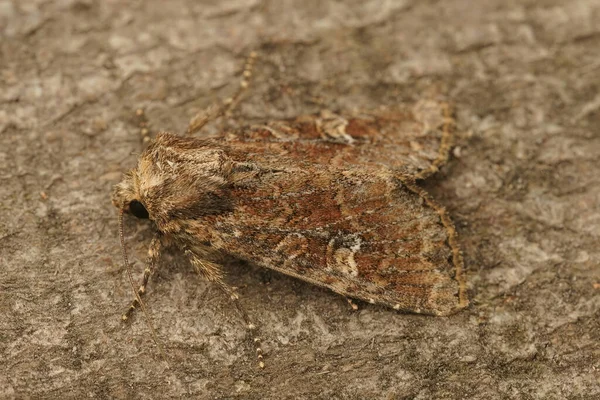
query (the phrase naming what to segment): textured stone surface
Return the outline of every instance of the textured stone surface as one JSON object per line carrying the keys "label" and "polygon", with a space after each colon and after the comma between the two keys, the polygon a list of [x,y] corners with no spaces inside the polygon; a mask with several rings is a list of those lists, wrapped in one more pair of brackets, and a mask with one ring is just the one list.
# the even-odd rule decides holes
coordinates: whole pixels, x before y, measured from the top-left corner
{"label": "textured stone surface", "polygon": [[[600,395],[600,29],[600,2],[593,0],[449,1],[160,1],[0,1],[0,355],[0,398],[305,398],[361,398],[588,399]],[[366,304],[353,313],[343,298],[298,281],[246,265],[230,265],[229,281],[239,287],[245,309],[261,324],[267,367],[258,371],[243,325],[226,299],[199,278],[177,254],[167,255],[146,300],[171,368],[162,360],[140,315],[129,325],[121,325],[120,316],[132,296],[120,259],[116,212],[110,203],[110,190],[143,147],[132,115],[137,107],[145,107],[152,129],[182,131],[195,111],[235,92],[245,55],[252,49],[260,51],[252,87],[227,124],[286,117],[327,108],[373,107],[424,98],[444,98],[455,104],[461,137],[451,162],[426,186],[449,210],[457,225],[469,273],[472,307],[447,319],[403,314]],[[129,252],[143,260],[152,230],[149,224],[127,221]],[[136,277],[144,267],[136,262]]]}

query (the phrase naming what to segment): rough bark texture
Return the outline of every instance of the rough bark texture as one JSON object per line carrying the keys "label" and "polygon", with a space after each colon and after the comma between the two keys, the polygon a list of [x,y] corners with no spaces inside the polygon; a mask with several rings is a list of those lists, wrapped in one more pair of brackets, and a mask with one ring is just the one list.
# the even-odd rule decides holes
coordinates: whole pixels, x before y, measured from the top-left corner
{"label": "rough bark texture", "polygon": [[[116,1],[16,1],[0,1],[0,367],[0,398],[235,398],[268,399],[359,398],[588,399],[600,397],[600,24],[599,0],[298,1]],[[162,359],[140,314],[128,325],[119,320],[132,297],[120,256],[116,210],[110,205],[110,189],[133,164],[142,146],[133,110],[144,107],[152,129],[181,132],[194,112],[235,92],[245,56],[252,49],[260,52],[251,89],[225,124],[234,125],[330,109],[385,105],[424,98],[444,98],[455,105],[461,140],[450,162],[427,187],[455,219],[465,253],[472,306],[448,319],[404,314],[364,303],[353,313],[343,298],[287,277],[246,265],[230,264],[228,281],[240,288],[242,304],[261,326],[267,367],[259,370],[243,325],[227,299],[200,279],[179,254],[167,254],[145,300],[170,367]],[[138,280],[152,227],[129,218],[125,229]],[[220,121],[206,131],[223,128]]]}

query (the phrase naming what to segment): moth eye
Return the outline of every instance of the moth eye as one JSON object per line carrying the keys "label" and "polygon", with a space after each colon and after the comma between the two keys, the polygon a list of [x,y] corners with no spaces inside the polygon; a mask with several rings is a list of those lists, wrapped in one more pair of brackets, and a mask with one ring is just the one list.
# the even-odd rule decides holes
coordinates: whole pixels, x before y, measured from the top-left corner
{"label": "moth eye", "polygon": [[142,219],[147,219],[149,218],[149,214],[147,210],[142,203],[136,200],[134,200],[129,203],[129,211],[136,217]]}

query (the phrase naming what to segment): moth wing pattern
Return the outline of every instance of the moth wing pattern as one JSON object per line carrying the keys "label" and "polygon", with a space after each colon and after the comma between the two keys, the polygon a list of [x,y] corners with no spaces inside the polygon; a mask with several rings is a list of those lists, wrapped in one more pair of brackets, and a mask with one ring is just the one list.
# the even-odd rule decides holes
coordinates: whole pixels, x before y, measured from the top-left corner
{"label": "moth wing pattern", "polygon": [[[427,177],[446,161],[453,124],[445,104],[427,101],[393,109],[337,114],[327,112],[283,122],[275,122],[234,132],[209,140],[161,132],[140,157],[137,165],[115,189],[112,202],[119,208],[127,210],[132,199],[141,202],[161,233],[183,250],[193,252],[214,266],[227,256],[243,259],[351,297],[405,311],[437,315],[447,315],[467,306],[463,262],[453,225],[446,213],[415,181]],[[215,279],[221,280],[221,273],[215,270]]]}
{"label": "moth wing pattern", "polygon": [[410,105],[399,105],[392,107],[383,107],[378,109],[336,113],[326,110],[314,115],[305,115],[290,120],[272,121],[265,124],[248,127],[232,132],[229,136],[229,140],[235,141],[237,147],[246,145],[250,149],[253,143],[263,148],[264,153],[273,150],[277,153],[285,151],[287,156],[303,160],[308,159],[317,164],[333,164],[338,166],[367,165],[375,165],[392,169],[403,175],[419,179],[427,178],[446,162],[452,142],[454,123],[449,105],[435,100],[422,100]]}
{"label": "moth wing pattern", "polygon": [[[387,169],[381,167],[340,169],[336,167],[323,168],[319,164],[282,167],[281,160],[276,167],[263,164],[259,173],[237,182],[232,189],[232,197],[237,200],[233,213],[208,216],[202,220],[189,221],[187,233],[204,238],[220,251],[326,288],[343,295],[405,311],[445,316],[466,306],[464,279],[461,260],[453,241],[455,233],[444,221],[437,208],[424,198],[410,182],[403,182]],[[207,225],[212,227],[207,233]]]}
{"label": "moth wing pattern", "polygon": [[326,112],[239,130],[222,139],[234,164],[250,168],[245,176],[236,178],[229,197],[236,203],[232,213],[212,216],[189,224],[189,234],[205,238],[221,251],[351,297],[405,311],[438,315],[447,315],[467,306],[463,261],[453,224],[442,207],[413,182],[434,173],[447,159],[454,124],[446,104],[433,101],[422,101],[410,106],[340,114]]}

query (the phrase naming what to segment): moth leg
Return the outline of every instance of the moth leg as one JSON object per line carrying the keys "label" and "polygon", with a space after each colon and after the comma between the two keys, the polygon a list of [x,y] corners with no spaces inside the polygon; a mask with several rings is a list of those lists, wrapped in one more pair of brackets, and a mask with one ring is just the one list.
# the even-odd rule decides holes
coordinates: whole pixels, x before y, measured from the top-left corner
{"label": "moth leg", "polygon": [[352,309],[353,311],[357,311],[359,308],[359,306],[355,303],[354,302],[351,298],[346,297],[346,300]]}
{"label": "moth leg", "polygon": [[220,282],[216,282],[221,290],[228,296],[235,306],[237,310],[241,315],[248,330],[251,334],[253,343],[260,368],[264,368],[263,353],[261,344],[261,340],[257,334],[257,329],[256,325],[252,322],[248,315],[241,305],[239,301],[239,297],[237,293],[230,287],[222,281],[218,281]]}
{"label": "moth leg", "polygon": [[252,338],[260,368],[264,368],[263,353],[260,339],[257,335],[257,327],[251,320],[247,313],[241,305],[239,301],[239,297],[235,291],[223,281],[223,273],[220,265],[204,259],[200,257],[194,252],[186,248],[185,252],[188,256],[193,266],[195,267],[199,274],[206,278],[208,281],[216,284],[220,290],[224,292],[232,302],[239,313],[241,315],[248,330],[252,334]]}
{"label": "moth leg", "polygon": [[[146,267],[144,271],[141,283],[137,293],[140,297],[145,294],[147,285],[150,277],[154,274],[163,245],[159,236],[157,235],[151,240],[148,250],[148,256],[146,262]],[[135,298],[126,313],[122,315],[122,320],[127,321],[133,312],[139,305],[138,299]]]}
{"label": "moth leg", "polygon": [[252,51],[247,58],[244,67],[239,87],[236,93],[231,97],[226,99],[218,106],[210,106],[196,114],[190,121],[187,130],[187,135],[191,135],[199,131],[208,123],[230,112],[239,102],[242,95],[248,88],[254,65],[257,56],[256,52]]}

